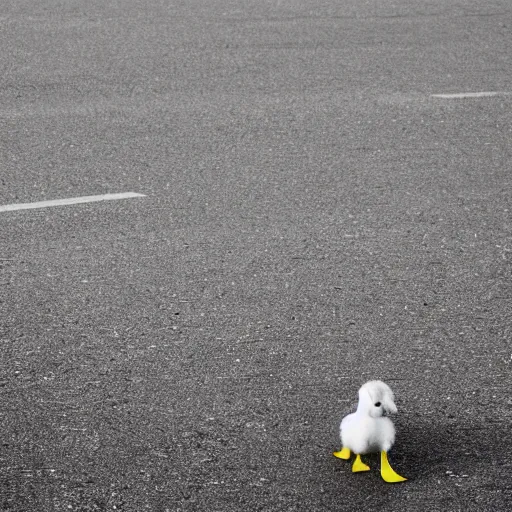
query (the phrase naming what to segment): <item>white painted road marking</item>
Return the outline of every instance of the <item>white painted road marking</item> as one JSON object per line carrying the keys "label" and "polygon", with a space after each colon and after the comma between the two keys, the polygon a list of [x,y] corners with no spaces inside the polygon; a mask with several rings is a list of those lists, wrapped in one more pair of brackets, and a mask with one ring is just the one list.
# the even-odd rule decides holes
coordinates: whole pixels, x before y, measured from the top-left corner
{"label": "white painted road marking", "polygon": [[146,195],[132,192],[128,192],[124,193],[107,194],[91,196],[87,196],[71,198],[52,200],[29,203],[12,204],[0,206],[0,212],[33,209],[58,206],[103,201],[125,199],[139,197],[144,197]]}
{"label": "white painted road marking", "polygon": [[472,93],[463,93],[441,94],[432,94],[431,96],[436,98],[449,99],[458,99],[473,98],[492,97],[497,96],[505,93],[495,92],[474,92]]}

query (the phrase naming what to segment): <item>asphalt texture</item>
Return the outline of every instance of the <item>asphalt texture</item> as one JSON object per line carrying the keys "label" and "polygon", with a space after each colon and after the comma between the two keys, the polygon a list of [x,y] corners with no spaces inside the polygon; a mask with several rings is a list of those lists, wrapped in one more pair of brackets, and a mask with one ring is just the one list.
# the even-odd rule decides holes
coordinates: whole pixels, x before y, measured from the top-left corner
{"label": "asphalt texture", "polygon": [[[139,192],[144,198],[0,213],[0,507],[2,511],[360,511],[491,511],[512,509],[512,327],[512,110],[512,7],[509,1],[329,0],[135,0],[117,1],[3,0],[0,15],[0,205],[110,193]],[[376,378],[385,380],[397,394],[397,441],[390,453],[391,465],[409,481],[392,486],[380,480],[377,457],[366,457],[373,471],[352,475],[349,464],[330,455],[339,447],[338,426],[364,381]],[[467,99],[435,99],[431,94],[495,91],[497,96]]]}

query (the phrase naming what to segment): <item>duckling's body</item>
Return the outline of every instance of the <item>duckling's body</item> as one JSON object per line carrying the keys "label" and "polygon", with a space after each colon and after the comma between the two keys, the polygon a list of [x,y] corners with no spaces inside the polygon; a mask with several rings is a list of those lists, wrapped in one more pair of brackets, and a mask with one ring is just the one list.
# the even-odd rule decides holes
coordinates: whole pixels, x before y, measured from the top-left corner
{"label": "duckling's body", "polygon": [[361,461],[361,454],[381,452],[381,475],[386,482],[393,483],[407,480],[396,473],[389,464],[387,457],[387,453],[394,443],[395,439],[395,429],[391,420],[382,414],[387,413],[396,413],[397,409],[394,403],[394,395],[390,388],[383,381],[369,381],[359,389],[359,402],[356,412],[343,417],[340,427],[340,435],[342,443],[342,450],[333,454],[337,457],[348,461],[352,452],[357,455],[352,467],[352,472],[369,471],[369,467]]}
{"label": "duckling's body", "polygon": [[340,426],[340,435],[343,446],[348,448],[353,452],[357,454],[367,454],[382,451],[388,451],[394,443],[395,437],[395,429],[391,420],[387,417],[373,418],[361,415],[356,412],[345,417]]}

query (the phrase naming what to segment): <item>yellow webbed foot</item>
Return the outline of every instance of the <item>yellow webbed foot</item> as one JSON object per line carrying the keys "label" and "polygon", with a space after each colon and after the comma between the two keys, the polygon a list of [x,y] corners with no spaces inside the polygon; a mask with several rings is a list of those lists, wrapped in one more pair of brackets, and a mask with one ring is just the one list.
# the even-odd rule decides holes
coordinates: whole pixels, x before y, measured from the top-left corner
{"label": "yellow webbed foot", "polygon": [[388,483],[396,483],[406,481],[407,479],[397,474],[392,468],[389,463],[387,456],[387,452],[383,451],[381,453],[381,475],[384,481]]}
{"label": "yellow webbed foot", "polygon": [[359,454],[357,454],[353,464],[352,467],[352,472],[360,472],[369,471],[370,467],[364,463],[362,461]]}
{"label": "yellow webbed foot", "polygon": [[334,452],[333,453],[334,456],[341,459],[346,460],[350,459],[350,457],[351,453],[349,448],[343,447],[340,451]]}

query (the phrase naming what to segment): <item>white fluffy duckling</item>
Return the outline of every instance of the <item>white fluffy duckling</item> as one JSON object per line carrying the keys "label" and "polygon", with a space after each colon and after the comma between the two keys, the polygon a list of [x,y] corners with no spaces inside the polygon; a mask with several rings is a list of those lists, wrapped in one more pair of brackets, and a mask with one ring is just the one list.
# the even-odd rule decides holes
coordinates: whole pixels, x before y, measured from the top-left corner
{"label": "white fluffy duckling", "polygon": [[356,412],[343,417],[340,427],[340,434],[342,445],[341,451],[334,452],[334,456],[342,459],[349,460],[352,451],[356,456],[352,468],[353,472],[369,471],[370,467],[362,462],[360,455],[381,451],[381,476],[387,483],[395,483],[407,480],[395,472],[388,462],[387,453],[394,443],[395,439],[395,429],[391,420],[383,415],[387,413],[396,413],[397,409],[394,400],[394,394],[387,384],[379,380],[366,382],[359,390],[359,401]]}

